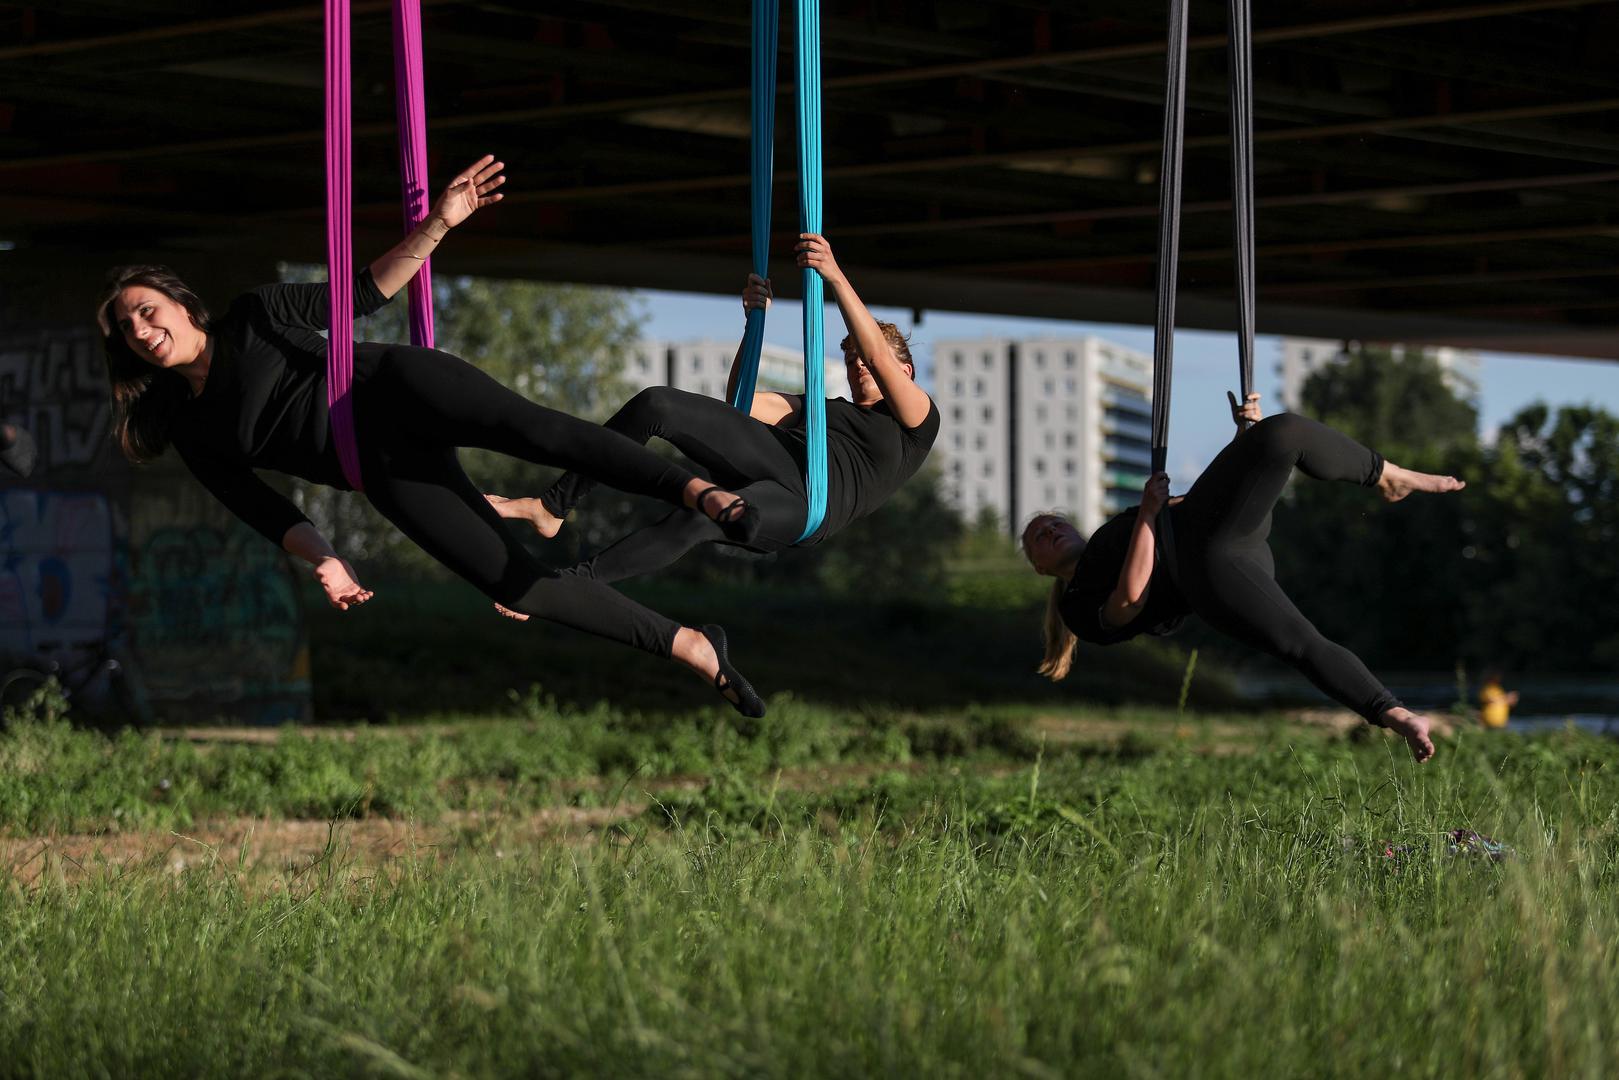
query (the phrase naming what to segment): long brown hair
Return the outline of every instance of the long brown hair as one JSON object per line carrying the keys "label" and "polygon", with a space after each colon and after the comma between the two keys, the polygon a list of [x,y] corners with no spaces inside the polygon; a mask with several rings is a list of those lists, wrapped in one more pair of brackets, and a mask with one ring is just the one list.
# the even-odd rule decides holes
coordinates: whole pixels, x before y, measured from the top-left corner
{"label": "long brown hair", "polygon": [[201,300],[173,271],[161,265],[131,265],[111,269],[97,309],[97,323],[102,335],[113,408],[113,435],[125,457],[136,463],[145,463],[163,454],[169,443],[169,430],[176,412],[191,394],[183,376],[159,369],[137,355],[123,337],[114,307],[124,289],[140,285],[158,291],[185,308],[194,326],[206,332],[210,324],[208,312]]}
{"label": "long brown hair", "polygon": [[[1044,657],[1037,668],[1038,673],[1055,682],[1063,680],[1070,672],[1079,641],[1061,617],[1060,602],[1068,584],[1063,579],[1056,578],[1048,595],[1043,620]],[[1029,558],[1028,535],[1037,522],[1049,517],[1066,518],[1057,511],[1047,511],[1035,515],[1025,527],[1021,540],[1025,557]]]}

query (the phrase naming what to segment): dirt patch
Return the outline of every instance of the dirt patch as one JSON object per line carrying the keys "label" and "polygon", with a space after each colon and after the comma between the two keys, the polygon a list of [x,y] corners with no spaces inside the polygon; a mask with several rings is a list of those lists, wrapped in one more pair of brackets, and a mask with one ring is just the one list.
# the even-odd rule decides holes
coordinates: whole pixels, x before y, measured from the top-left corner
{"label": "dirt patch", "polygon": [[626,801],[607,808],[554,807],[522,815],[451,812],[429,823],[386,818],[347,819],[338,821],[235,818],[208,821],[183,831],[133,831],[0,838],[0,860],[16,883],[27,887],[46,881],[75,881],[101,874],[121,874],[135,869],[160,870],[176,875],[197,868],[298,873],[330,857],[346,864],[374,868],[405,860],[439,861],[475,848],[503,857],[507,849],[541,842],[582,841],[643,811],[644,801]]}

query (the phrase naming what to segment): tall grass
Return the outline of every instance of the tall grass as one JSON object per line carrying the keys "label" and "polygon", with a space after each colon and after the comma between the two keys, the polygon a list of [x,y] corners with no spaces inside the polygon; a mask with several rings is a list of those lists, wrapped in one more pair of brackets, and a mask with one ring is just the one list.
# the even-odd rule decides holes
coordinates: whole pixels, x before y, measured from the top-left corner
{"label": "tall grass", "polygon": [[[1168,752],[1043,756],[1038,771],[984,778],[950,766],[822,791],[781,791],[768,776],[720,783],[595,844],[473,847],[447,865],[408,857],[382,869],[347,859],[340,830],[325,857],[293,873],[239,866],[230,854],[178,877],[155,865],[0,893],[0,1043],[14,1074],[551,1075],[690,1076],[1613,1075],[1619,1004],[1619,781],[1611,743],[1562,734],[1532,741],[1474,738],[1419,770],[1383,744],[1277,748],[1242,760]],[[1501,862],[1448,852],[1447,829],[1487,831],[1516,849]]]}

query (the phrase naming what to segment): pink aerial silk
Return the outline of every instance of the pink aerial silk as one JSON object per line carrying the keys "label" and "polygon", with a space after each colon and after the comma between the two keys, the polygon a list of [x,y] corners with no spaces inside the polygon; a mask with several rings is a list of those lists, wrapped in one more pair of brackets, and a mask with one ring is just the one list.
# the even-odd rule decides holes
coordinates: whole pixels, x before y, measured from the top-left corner
{"label": "pink aerial silk", "polygon": [[[342,472],[353,490],[363,490],[353,415],[353,315],[350,5],[349,0],[325,0],[325,33],[327,245],[330,310],[328,341],[328,400],[330,423]],[[426,217],[426,144],[419,0],[394,0],[394,30],[401,169],[407,232]],[[432,347],[433,337],[430,279],[426,263],[409,284],[411,335],[414,344]]]}
{"label": "pink aerial silk", "polygon": [[[395,0],[393,7],[394,52],[401,180],[406,233],[410,232],[426,218],[429,208],[427,150],[420,0]],[[412,343],[420,347],[433,348],[434,332],[430,261],[424,260],[423,265],[408,285],[410,331]]]}

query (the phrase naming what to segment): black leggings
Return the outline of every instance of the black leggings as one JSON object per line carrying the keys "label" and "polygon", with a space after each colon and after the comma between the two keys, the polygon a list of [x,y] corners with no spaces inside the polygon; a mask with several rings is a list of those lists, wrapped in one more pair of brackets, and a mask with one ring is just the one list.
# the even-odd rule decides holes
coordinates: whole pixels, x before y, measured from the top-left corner
{"label": "black leggings", "polygon": [[466,362],[443,352],[406,346],[362,345],[369,375],[355,391],[356,422],[366,497],[384,516],[431,556],[505,607],[668,657],[680,625],[593,581],[559,574],[534,559],[517,541],[458,464],[457,447],[489,449],[535,463],[587,470],[613,487],[678,503],[692,473],[597,425],[528,401]]}
{"label": "black leggings", "polygon": [[[768,425],[721,401],[667,387],[651,387],[640,392],[603,425],[643,445],[656,436],[669,442],[704,470],[717,483],[738,494],[759,510],[762,520],[760,535],[747,549],[763,553],[782,550],[797,542],[808,512],[802,464]],[[563,573],[602,582],[611,582],[649,573],[670,565],[701,543],[726,542],[718,526],[701,513],[679,508],[657,523],[635,532]],[[590,477],[571,471],[540,496],[544,506],[559,518],[566,515],[596,484]]]}
{"label": "black leggings", "polygon": [[1378,483],[1385,463],[1380,455],[1328,427],[1295,414],[1282,413],[1262,421],[1228,445],[1206,469],[1171,515],[1177,584],[1195,612],[1215,628],[1293,665],[1326,694],[1377,725],[1386,711],[1401,704],[1351,651],[1325,638],[1293,604],[1274,579],[1274,562],[1268,544],[1272,510],[1295,467],[1314,479],[1344,481],[1372,487]]}

